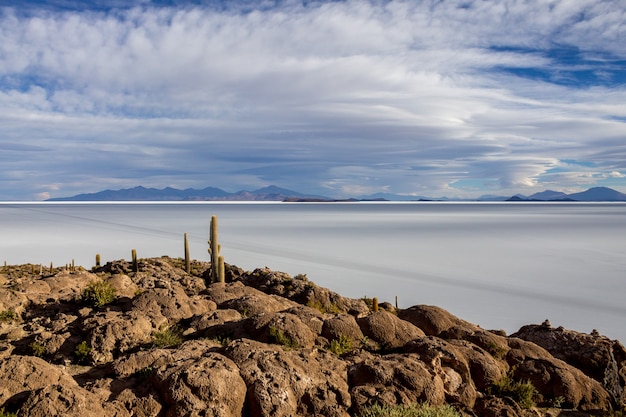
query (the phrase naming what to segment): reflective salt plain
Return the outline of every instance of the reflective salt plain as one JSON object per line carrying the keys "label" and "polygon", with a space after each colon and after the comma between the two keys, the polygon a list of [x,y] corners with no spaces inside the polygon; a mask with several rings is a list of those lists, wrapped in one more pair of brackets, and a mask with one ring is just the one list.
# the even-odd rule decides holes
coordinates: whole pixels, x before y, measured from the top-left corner
{"label": "reflective salt plain", "polygon": [[437,305],[464,319],[489,329],[503,329],[510,334],[524,324],[539,323],[548,318],[553,325],[585,332],[595,329],[609,337],[626,341],[626,304],[626,204],[616,203],[201,203],[0,203],[0,260],[10,264],[33,263],[64,265],[73,261],[88,268],[94,264],[95,254],[100,253],[103,260],[128,259],[134,247],[141,258],[164,255],[183,257],[183,234],[188,231],[192,258],[208,261],[207,243],[210,218],[214,213],[219,219],[220,242],[225,261],[248,270],[265,266],[292,274],[305,273],[312,281],[349,297],[374,297],[405,307],[416,304]]}

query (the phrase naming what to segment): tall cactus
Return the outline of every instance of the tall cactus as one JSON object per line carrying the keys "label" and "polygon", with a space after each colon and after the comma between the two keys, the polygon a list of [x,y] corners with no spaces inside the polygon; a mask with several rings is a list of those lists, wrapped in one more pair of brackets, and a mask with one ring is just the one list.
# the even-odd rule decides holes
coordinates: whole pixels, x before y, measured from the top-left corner
{"label": "tall cactus", "polygon": [[185,266],[185,271],[189,274],[191,270],[190,259],[190,255],[188,238],[188,234],[184,232],[184,246]]}
{"label": "tall cactus", "polygon": [[[208,249],[211,259],[211,278],[212,282],[225,282],[224,264],[223,257],[220,256],[221,246],[218,242],[218,225],[217,216],[213,215],[210,224],[210,232],[209,249]],[[221,261],[221,268],[220,265],[220,257]]]}
{"label": "tall cactus", "polygon": [[132,259],[132,271],[136,273],[138,272],[137,252],[136,250],[137,249],[132,249],[131,253]]}

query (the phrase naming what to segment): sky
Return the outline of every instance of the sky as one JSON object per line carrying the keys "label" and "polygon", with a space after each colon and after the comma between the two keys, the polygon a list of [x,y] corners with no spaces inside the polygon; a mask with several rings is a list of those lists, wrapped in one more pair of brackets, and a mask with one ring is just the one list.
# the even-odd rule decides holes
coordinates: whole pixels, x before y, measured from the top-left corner
{"label": "sky", "polygon": [[528,195],[548,189],[572,193],[603,185],[626,193],[626,0],[373,0],[343,1],[93,0],[0,0],[0,200],[28,201],[130,187],[221,188],[229,192],[275,185],[301,192],[340,198],[369,195],[382,192],[417,196],[474,198],[483,195]]}

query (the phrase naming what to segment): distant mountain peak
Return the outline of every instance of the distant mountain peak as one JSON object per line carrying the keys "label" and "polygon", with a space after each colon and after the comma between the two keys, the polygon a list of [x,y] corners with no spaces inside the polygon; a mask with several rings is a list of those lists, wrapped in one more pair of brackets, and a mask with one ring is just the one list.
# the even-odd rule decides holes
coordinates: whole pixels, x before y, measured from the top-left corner
{"label": "distant mountain peak", "polygon": [[170,187],[161,189],[149,188],[140,185],[132,188],[116,190],[106,190],[94,193],[81,194],[70,197],[52,198],[47,201],[280,201],[290,199],[302,199],[331,200],[327,197],[308,195],[271,185],[254,191],[243,190],[235,193],[230,193],[216,187],[209,187],[199,190],[189,188],[182,190]]}
{"label": "distant mountain peak", "polygon": [[534,194],[528,197],[524,197],[519,194],[510,198],[509,201],[569,201],[592,202],[626,201],[626,194],[607,187],[594,187],[585,191],[576,193],[568,194],[556,191],[548,190]]}

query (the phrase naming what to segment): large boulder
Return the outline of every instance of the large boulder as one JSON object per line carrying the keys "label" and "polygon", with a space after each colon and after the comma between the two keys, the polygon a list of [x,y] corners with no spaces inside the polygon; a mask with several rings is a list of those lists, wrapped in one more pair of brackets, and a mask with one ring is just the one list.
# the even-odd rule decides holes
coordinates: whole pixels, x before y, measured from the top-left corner
{"label": "large boulder", "polygon": [[528,325],[523,327],[511,336],[535,343],[548,351],[556,358],[560,359],[577,368],[590,377],[601,383],[612,396],[616,404],[626,403],[626,394],[623,388],[626,384],[626,348],[618,341],[611,340],[598,334],[588,334],[567,330],[561,327],[554,328],[547,322],[541,325]]}
{"label": "large boulder", "polygon": [[400,347],[412,340],[425,336],[425,333],[419,328],[407,321],[400,319],[395,315],[386,311],[379,311],[357,319],[358,323],[364,335],[373,340],[384,349],[391,349]]}
{"label": "large boulder", "polygon": [[405,309],[399,310],[398,317],[411,323],[421,329],[427,336],[438,336],[445,331],[455,326],[468,327],[477,327],[457,317],[440,307],[427,305],[416,305]]}
{"label": "large boulder", "polygon": [[351,342],[352,346],[358,346],[364,338],[364,336],[357,322],[353,316],[346,314],[341,314],[335,315],[329,317],[324,320],[322,328],[322,335],[327,341],[338,340],[343,337],[349,339]]}
{"label": "large boulder", "polygon": [[127,312],[118,312],[110,311],[95,314],[84,321],[84,333],[91,349],[89,353],[91,360],[96,364],[103,364],[111,361],[120,354],[130,351],[152,341],[152,334],[163,324],[168,323],[164,317],[161,322],[153,323],[154,317],[150,317],[139,310],[134,310]]}
{"label": "large boulder", "polygon": [[510,349],[505,357],[513,371],[513,378],[520,381],[527,380],[536,388],[539,394],[539,402],[552,402],[556,399],[560,400],[564,407],[593,411],[611,410],[612,406],[612,399],[610,395],[599,382],[589,377],[579,370],[559,359],[555,358],[546,350],[534,343],[511,337],[508,341]]}
{"label": "large boulder", "polygon": [[189,416],[240,417],[243,413],[246,396],[246,385],[240,374],[238,367],[233,361],[215,352],[208,352],[202,356],[174,362],[164,369],[156,372],[154,378],[162,396],[167,405],[166,417]]}
{"label": "large boulder", "polygon": [[306,305],[317,308],[324,313],[347,313],[358,317],[369,313],[369,308],[363,300],[357,300],[344,297],[323,287],[319,287],[312,282],[308,281],[307,276],[298,276],[293,278],[287,274],[282,272],[273,271],[268,268],[259,268],[242,276],[241,280],[247,285],[258,289],[266,293],[280,296],[294,301],[300,304]]}
{"label": "large boulder", "polygon": [[225,354],[237,364],[248,389],[249,416],[306,416],[349,417],[348,410],[352,404],[346,379],[346,363],[330,353],[314,349],[299,349],[289,350],[277,345],[270,345],[246,339],[235,340],[225,348]]}
{"label": "large boulder", "polygon": [[171,323],[210,311],[215,310],[216,304],[200,296],[189,296],[180,284],[174,282],[167,288],[155,288],[144,291],[133,299],[131,308],[142,313],[151,318],[154,323],[158,326],[164,322],[163,318],[167,319],[167,322]]}
{"label": "large boulder", "polygon": [[[477,367],[474,361],[470,361],[466,355],[468,346],[464,344],[460,345],[434,337],[429,336],[409,341],[401,350],[406,354],[412,354],[426,365],[431,372],[439,376],[443,382],[446,399],[463,404],[468,407],[472,408],[478,395],[473,374]],[[487,375],[486,371],[481,369],[477,372],[477,376]]]}
{"label": "large boulder", "polygon": [[51,385],[66,385],[70,387],[79,387],[74,379],[60,368],[50,364],[42,359],[31,356],[20,356],[14,355],[5,359],[0,362],[0,409],[9,399],[16,400],[23,399],[28,396],[30,392]]}
{"label": "large boulder", "polygon": [[78,417],[91,416],[114,417],[130,417],[131,415],[121,404],[101,401],[92,393],[76,385],[60,384],[52,384],[31,392],[19,410],[19,415],[23,415],[31,417]]}
{"label": "large boulder", "polygon": [[309,348],[313,346],[316,340],[316,336],[307,325],[302,322],[298,316],[293,314],[280,312],[281,313],[272,313],[260,314],[246,320],[243,326],[240,326],[235,330],[234,337],[239,338],[251,338],[266,343],[274,343],[291,347],[305,347]]}
{"label": "large boulder", "polygon": [[360,414],[366,406],[377,403],[388,405],[405,404],[412,404],[418,402],[427,402],[433,405],[444,404],[446,397],[444,382],[440,375],[428,368],[418,355],[408,354],[394,354],[383,356],[362,352],[349,359],[353,363],[348,369],[348,375],[353,405],[353,411]]}
{"label": "large boulder", "polygon": [[248,317],[263,313],[276,312],[288,309],[297,306],[297,304],[279,296],[267,294],[254,288],[248,287],[239,282],[232,283],[219,283],[211,284],[203,293],[221,309],[232,309],[236,310],[245,317]]}

